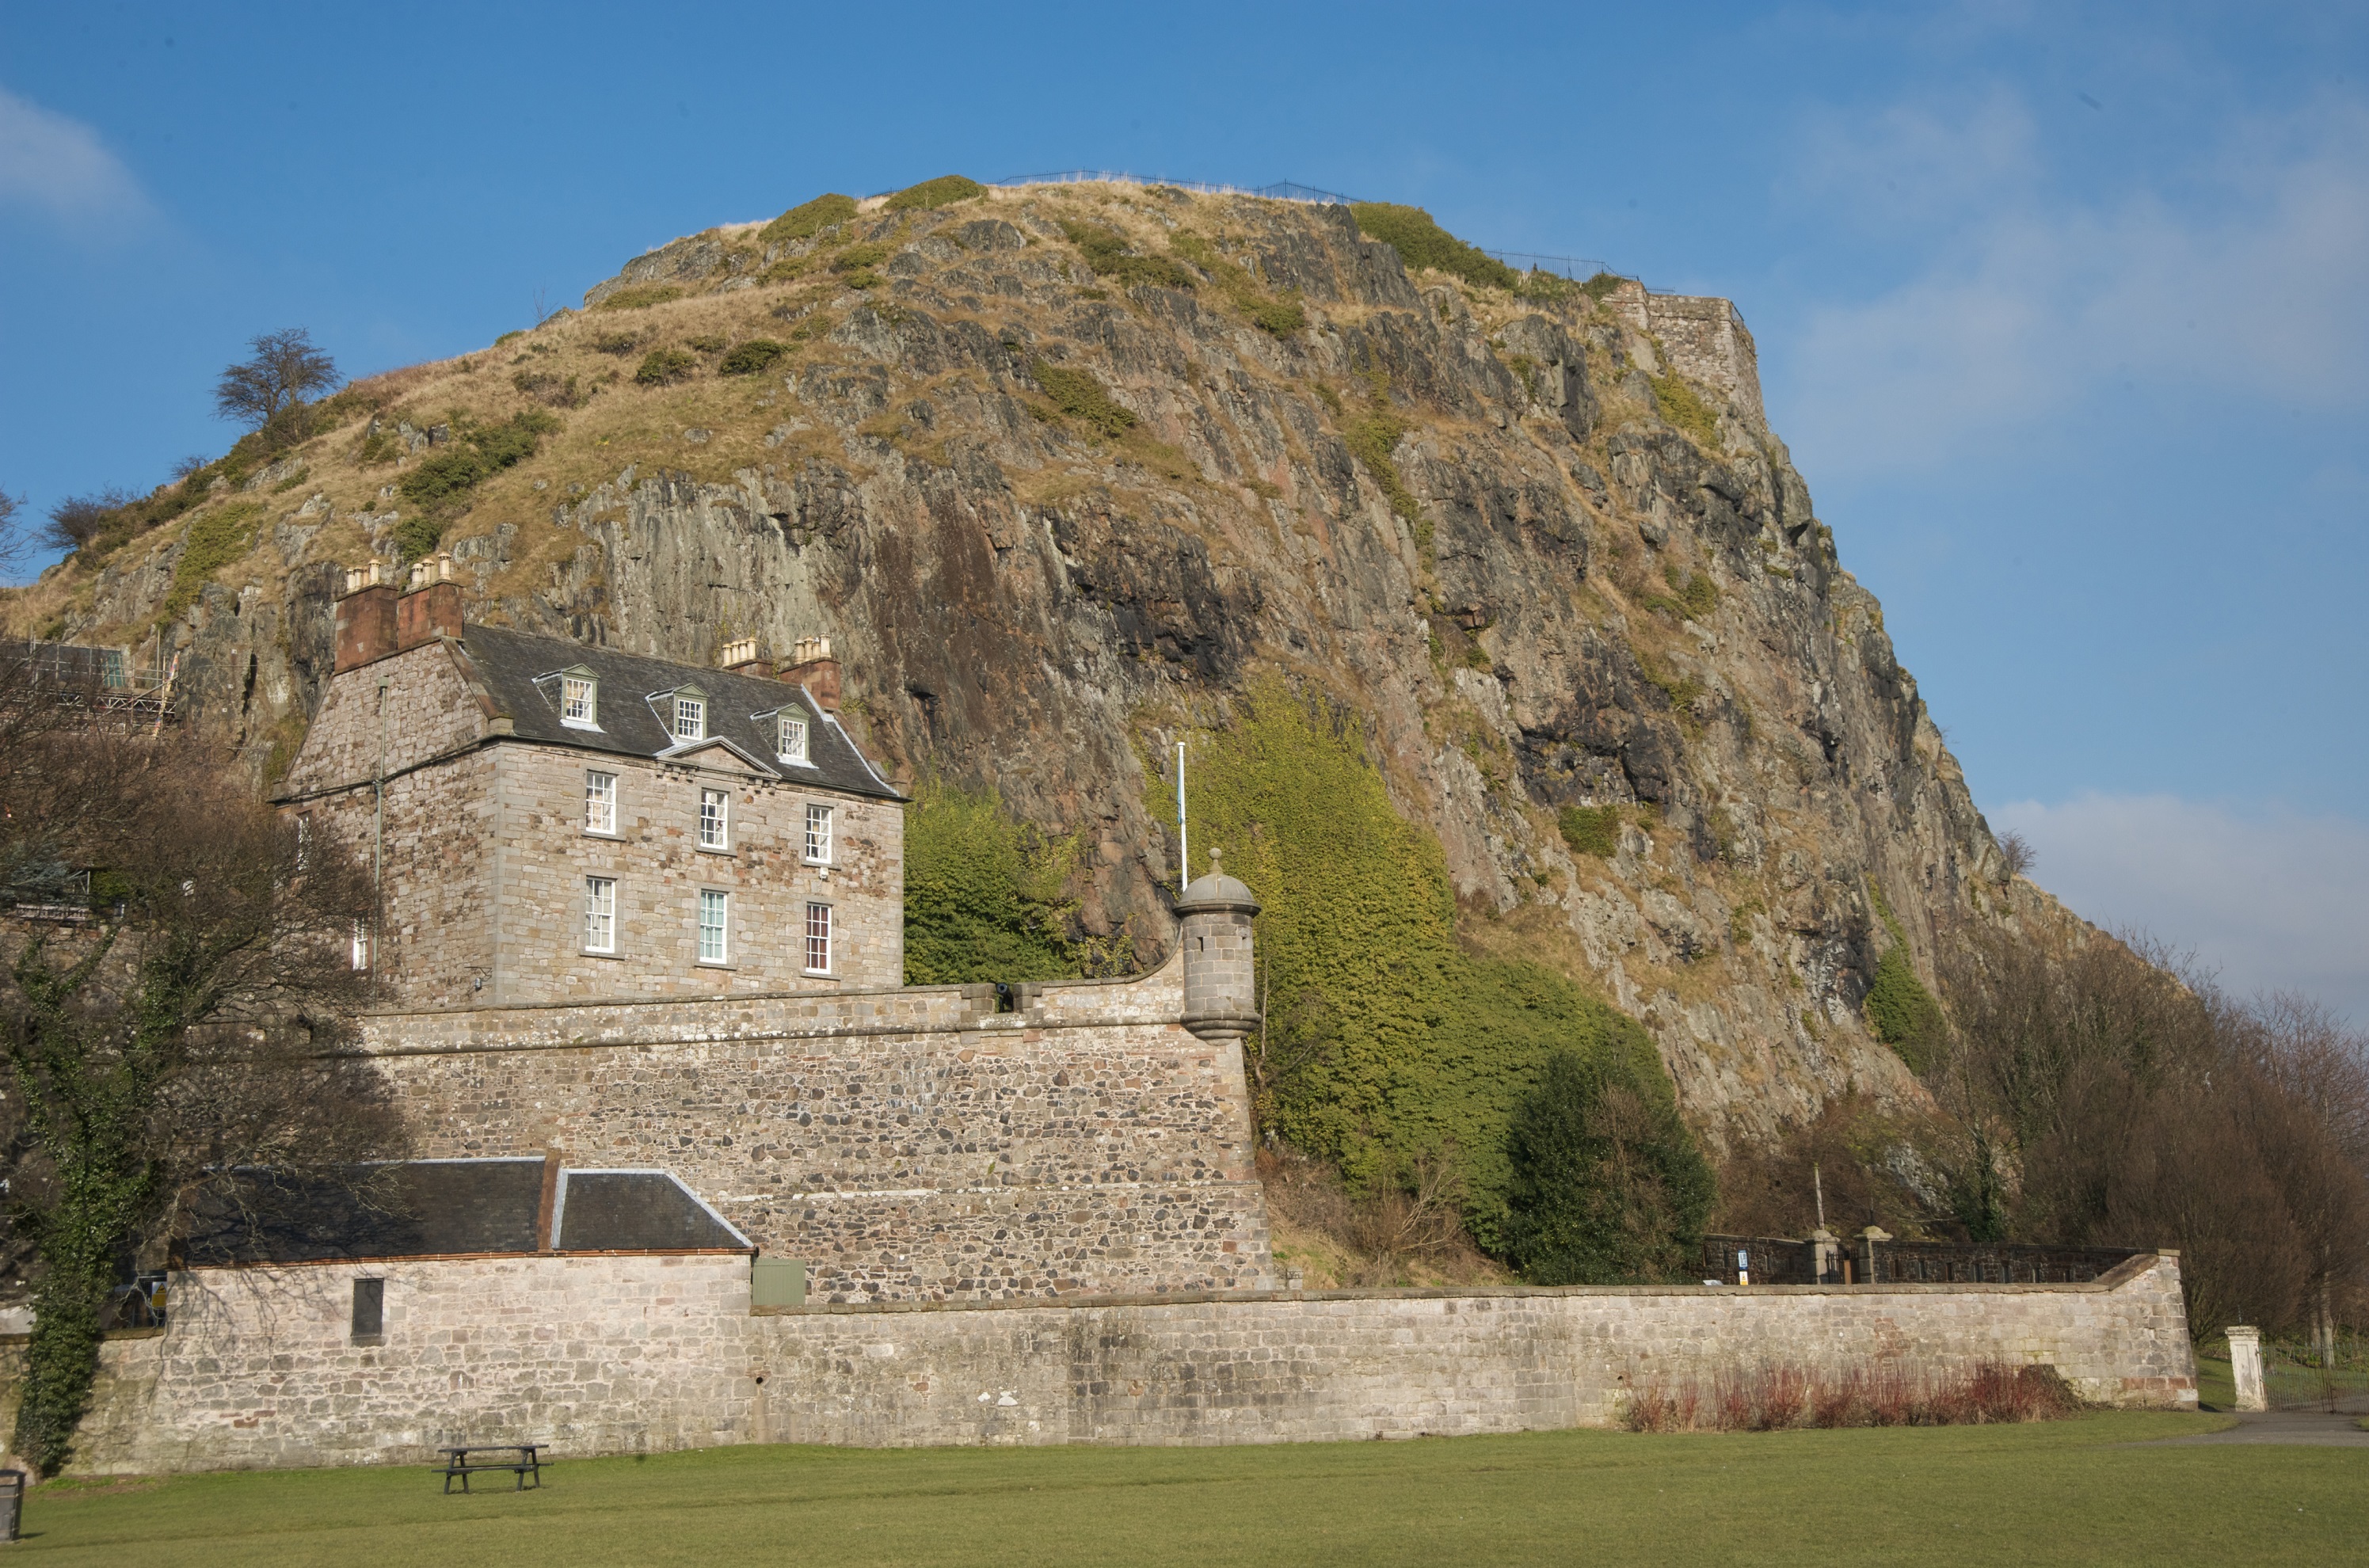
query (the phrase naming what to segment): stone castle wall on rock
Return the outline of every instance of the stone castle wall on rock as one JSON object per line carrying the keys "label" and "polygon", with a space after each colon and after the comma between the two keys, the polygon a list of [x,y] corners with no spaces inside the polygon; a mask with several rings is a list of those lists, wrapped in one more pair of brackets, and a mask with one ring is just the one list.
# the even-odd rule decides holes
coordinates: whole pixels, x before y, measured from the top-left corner
{"label": "stone castle wall on rock", "polygon": [[1181,1027],[1181,958],[1131,983],[1031,986],[1024,1012],[997,1014],[989,987],[372,1014],[364,1034],[416,1130],[422,1157],[562,1154],[576,1167],[665,1167],[698,1192],[771,1255],[807,1261],[816,1298],[849,1301],[987,1299],[1054,1294],[1252,1289],[1273,1283],[1263,1194],[1254,1173],[1240,1047],[1198,1039]]}
{"label": "stone castle wall on rock", "polygon": [[[541,1441],[564,1458],[757,1441],[885,1446],[1070,1443],[1183,1445],[1512,1432],[1614,1423],[1630,1391],[1776,1365],[1834,1373],[1882,1364],[1944,1374],[1988,1362],[2052,1364],[2088,1399],[2135,1407],[2193,1408],[2196,1386],[2175,1256],[2142,1255],[2095,1284],[1528,1289],[1219,1295],[1049,1303],[750,1310],[745,1258],[704,1254],[669,1257],[587,1255],[310,1265],[176,1276],[174,1322],[163,1335],[106,1344],[98,1402],[85,1426],[76,1470],[122,1471],[427,1460],[443,1441]],[[383,1344],[349,1343],[351,1279],[385,1278]]]}

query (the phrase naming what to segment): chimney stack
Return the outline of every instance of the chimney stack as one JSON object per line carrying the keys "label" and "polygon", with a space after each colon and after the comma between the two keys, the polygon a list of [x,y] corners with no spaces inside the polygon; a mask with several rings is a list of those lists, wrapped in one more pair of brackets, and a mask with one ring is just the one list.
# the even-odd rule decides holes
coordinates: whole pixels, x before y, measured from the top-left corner
{"label": "chimney stack", "polygon": [[337,641],[334,670],[340,672],[366,664],[395,649],[395,589],[384,580],[382,565],[374,560],[363,567],[347,569],[344,594],[337,603]]}
{"label": "chimney stack", "polygon": [[460,637],[463,628],[461,588],[452,578],[452,559],[449,553],[441,553],[413,565],[410,576],[412,590],[402,597],[396,604],[395,650],[406,650],[441,636]]}
{"label": "chimney stack", "polygon": [[839,661],[832,656],[830,639],[826,635],[809,635],[796,640],[790,659],[778,670],[781,681],[805,687],[826,712],[836,713],[841,698],[841,670]]}
{"label": "chimney stack", "polygon": [[758,658],[758,640],[750,636],[732,640],[724,645],[718,656],[719,666],[729,672],[762,678],[765,674],[764,662]]}

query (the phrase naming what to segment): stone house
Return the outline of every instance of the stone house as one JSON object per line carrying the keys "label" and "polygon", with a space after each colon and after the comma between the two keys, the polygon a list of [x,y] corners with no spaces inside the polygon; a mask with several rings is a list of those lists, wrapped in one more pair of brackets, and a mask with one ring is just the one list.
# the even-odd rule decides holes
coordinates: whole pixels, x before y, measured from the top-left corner
{"label": "stone house", "polygon": [[747,641],[726,647],[727,668],[701,669],[463,621],[460,586],[429,562],[407,592],[357,571],[338,602],[336,669],[320,710],[275,799],[309,831],[337,835],[363,857],[380,886],[380,922],[354,934],[354,963],[372,969],[390,1005],[419,1009],[894,987],[902,979],[902,799],[839,721],[839,667],[824,639],[808,639],[775,675]]}

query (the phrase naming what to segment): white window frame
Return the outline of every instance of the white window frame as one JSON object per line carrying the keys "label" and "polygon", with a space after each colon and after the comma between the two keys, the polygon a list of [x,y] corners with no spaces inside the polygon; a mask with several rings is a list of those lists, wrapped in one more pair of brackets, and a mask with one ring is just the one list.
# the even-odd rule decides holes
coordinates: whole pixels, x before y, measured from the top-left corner
{"label": "white window frame", "polygon": [[672,734],[677,743],[706,738],[704,719],[706,702],[704,696],[679,694],[672,697],[673,712]]}
{"label": "white window frame", "polygon": [[560,678],[560,715],[563,727],[598,730],[598,681],[596,677],[563,674]]}
{"label": "white window frame", "polygon": [[809,802],[806,807],[803,853],[804,864],[828,866],[833,864],[835,810],[830,805]]}
{"label": "white window frame", "polygon": [[701,788],[698,824],[698,846],[702,851],[728,852],[730,847],[729,824],[729,791]]}
{"label": "white window frame", "polygon": [[372,966],[372,934],[368,921],[358,917],[353,922],[349,954],[350,966],[353,972],[359,973],[370,971]]}
{"label": "white window frame", "polygon": [[617,949],[616,878],[589,876],[585,879],[585,921],[583,951],[613,956]]}
{"label": "white window frame", "polygon": [[617,837],[617,819],[619,774],[588,768],[585,776],[585,815],[583,831],[589,835]]}
{"label": "white window frame", "polygon": [[835,922],[833,906],[828,902],[809,901],[805,905],[805,927],[803,934],[804,972],[812,975],[828,975],[833,973]]}
{"label": "white window frame", "polygon": [[[699,890],[697,908],[697,962],[703,965],[720,966],[729,964],[730,940],[729,891],[704,888]],[[717,921],[711,926],[709,917],[712,909],[717,915]],[[712,951],[709,941],[711,929],[715,938]]]}
{"label": "white window frame", "polygon": [[782,762],[810,767],[810,727],[803,714],[785,709],[777,715],[777,756]]}

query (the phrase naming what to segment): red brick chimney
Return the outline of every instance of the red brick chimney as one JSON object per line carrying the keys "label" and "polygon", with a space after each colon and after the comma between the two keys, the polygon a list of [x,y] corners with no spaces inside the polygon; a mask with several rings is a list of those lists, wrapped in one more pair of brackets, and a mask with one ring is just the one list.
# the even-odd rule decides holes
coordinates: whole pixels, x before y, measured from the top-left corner
{"label": "red brick chimney", "polygon": [[841,700],[841,666],[832,654],[829,636],[812,635],[796,640],[790,658],[779,670],[779,678],[785,682],[805,686],[825,711],[836,713]]}
{"label": "red brick chimney", "polygon": [[411,567],[410,590],[397,601],[395,649],[410,649],[441,635],[460,636],[463,629],[460,584],[451,580],[452,556],[442,553],[416,564]]}
{"label": "red brick chimney", "polygon": [[396,593],[393,584],[382,580],[382,567],[375,561],[366,567],[347,570],[344,593],[337,604],[337,645],[334,670],[340,672],[361,666],[395,649]]}

